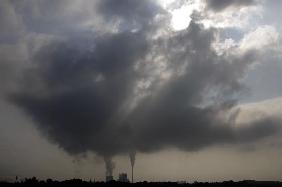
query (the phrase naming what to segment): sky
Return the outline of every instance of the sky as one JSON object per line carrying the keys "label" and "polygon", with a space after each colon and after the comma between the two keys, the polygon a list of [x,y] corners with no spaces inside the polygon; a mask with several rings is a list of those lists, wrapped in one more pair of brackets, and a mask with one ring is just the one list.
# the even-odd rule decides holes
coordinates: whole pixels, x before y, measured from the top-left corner
{"label": "sky", "polygon": [[135,181],[215,181],[252,179],[257,180],[282,180],[282,122],[282,48],[280,0],[81,0],[3,0],[0,6],[0,179],[12,180],[17,176],[21,178],[35,176],[41,179],[52,178],[60,180],[74,178],[104,180],[106,175],[113,175],[116,179],[119,173],[125,172],[131,175],[131,166],[134,165]]}

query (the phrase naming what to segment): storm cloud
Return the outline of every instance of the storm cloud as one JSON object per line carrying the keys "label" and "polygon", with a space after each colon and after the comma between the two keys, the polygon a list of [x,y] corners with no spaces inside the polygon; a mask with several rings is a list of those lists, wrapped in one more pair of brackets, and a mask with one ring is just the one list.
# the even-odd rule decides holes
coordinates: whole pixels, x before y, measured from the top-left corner
{"label": "storm cloud", "polygon": [[[213,39],[213,30],[202,30],[200,25],[192,24],[188,30],[167,40],[165,39],[156,44],[147,41],[143,34],[126,32],[102,37],[92,41],[80,39],[53,43],[42,48],[34,57],[35,66],[27,71],[24,76],[22,86],[19,91],[10,95],[11,100],[31,115],[45,134],[69,153],[76,154],[91,151],[107,157],[128,152],[132,150],[149,152],[159,150],[168,146],[176,147],[187,150],[197,150],[213,144],[229,143],[236,142],[236,135],[231,126],[218,118],[218,113],[233,106],[233,101],[229,96],[241,91],[240,79],[248,65],[254,59],[251,52],[235,58],[218,57],[211,47]],[[142,59],[152,51],[152,46],[161,49],[157,55],[166,55],[168,59],[167,64],[168,71],[172,71],[171,78],[159,86],[161,80],[155,80],[144,92],[151,92],[127,115],[123,114],[122,109],[130,98],[134,97],[134,90],[140,79],[148,80],[157,75],[146,76],[141,67],[135,69],[137,62],[142,63]],[[210,91],[214,94],[214,99],[211,105],[204,107],[197,106],[204,102]],[[181,69],[184,73],[177,73],[176,69]],[[155,62],[144,62],[144,66]]]}
{"label": "storm cloud", "polygon": [[[200,23],[192,21],[187,29],[177,32],[166,30],[161,34],[157,32],[162,26],[162,19],[170,19],[165,10],[152,1],[107,0],[95,2],[98,13],[105,22],[118,23],[118,27],[105,32],[77,30],[62,36],[61,32],[54,38],[30,51],[28,65],[21,71],[21,75],[17,81],[17,87],[4,96],[8,100],[20,108],[33,119],[42,134],[70,154],[77,155],[89,152],[93,152],[103,157],[107,168],[107,175],[111,175],[114,165],[111,159],[114,155],[129,154],[134,165],[135,153],[142,152],[149,153],[172,147],[187,151],[196,151],[212,146],[227,144],[240,144],[249,143],[272,135],[278,128],[279,120],[264,119],[246,127],[239,127],[233,126],[239,111],[235,112],[231,110],[237,103],[239,95],[244,92],[246,88],[242,81],[248,69],[256,60],[258,51],[250,49],[242,52],[236,47],[230,48],[226,53],[218,54],[214,47],[219,31],[215,28],[206,28]],[[222,1],[214,0],[207,3],[212,10],[222,10],[230,6],[250,5],[255,1]],[[52,19],[49,23],[57,25]]]}

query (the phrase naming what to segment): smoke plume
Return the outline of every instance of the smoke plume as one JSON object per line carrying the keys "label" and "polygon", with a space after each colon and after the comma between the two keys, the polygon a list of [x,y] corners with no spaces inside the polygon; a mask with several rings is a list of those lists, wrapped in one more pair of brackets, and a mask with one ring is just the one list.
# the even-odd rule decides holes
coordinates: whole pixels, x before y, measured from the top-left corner
{"label": "smoke plume", "polygon": [[115,167],[115,163],[111,160],[113,159],[109,157],[104,157],[105,166],[106,170],[106,176],[113,176],[113,171]]}
{"label": "smoke plume", "polygon": [[[231,108],[237,104],[237,96],[244,92],[245,88],[241,81],[249,67],[256,59],[256,51],[252,50],[240,52],[235,47],[221,55],[217,54],[213,45],[220,31],[215,28],[205,28],[202,24],[192,21],[187,29],[179,32],[172,32],[166,23],[170,20],[168,13],[153,1],[127,0],[118,1],[114,0],[96,1],[95,5],[101,11],[94,11],[97,15],[97,20],[102,22],[101,27],[96,27],[96,22],[90,22],[93,18],[93,9],[89,17],[83,12],[74,20],[72,12],[60,16],[60,11],[56,12],[59,19],[45,20],[45,8],[52,10],[57,1],[48,6],[36,3],[28,6],[23,6],[21,2],[14,2],[20,14],[24,15],[23,20],[33,12],[27,11],[29,6],[39,6],[31,10],[42,10],[42,15],[28,22],[30,29],[37,32],[49,25],[47,32],[56,36],[51,37],[47,34],[39,36],[30,42],[32,45],[26,50],[30,52],[28,58],[29,62],[22,71],[17,83],[18,86],[6,95],[9,101],[19,107],[34,120],[40,132],[52,142],[57,144],[64,150],[73,156],[88,152],[92,152],[104,158],[106,169],[106,175],[112,175],[114,167],[113,156],[121,154],[129,154],[132,167],[135,163],[135,156],[137,152],[150,153],[171,147],[187,151],[193,151],[200,150],[213,145],[249,143],[268,136],[275,132],[277,128],[277,122],[264,121],[242,128],[237,128],[228,122],[235,121],[236,115],[231,115],[233,119],[225,119]],[[83,10],[94,6],[86,0]],[[218,1],[211,1],[212,8],[219,7]],[[70,21],[65,22],[66,28],[61,28],[63,18]],[[88,22],[80,23],[82,19],[89,18]],[[90,26],[88,29],[78,27],[82,25]],[[53,24],[56,32],[49,28]]]}
{"label": "smoke plume", "polygon": [[135,151],[131,151],[129,154],[131,166],[134,167],[135,163],[136,152]]}

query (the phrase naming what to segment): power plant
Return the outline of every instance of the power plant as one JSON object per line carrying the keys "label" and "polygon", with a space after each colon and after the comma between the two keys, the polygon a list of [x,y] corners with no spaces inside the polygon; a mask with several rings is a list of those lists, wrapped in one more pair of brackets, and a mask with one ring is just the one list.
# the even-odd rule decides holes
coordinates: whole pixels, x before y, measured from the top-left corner
{"label": "power plant", "polygon": [[[121,182],[130,182],[127,176],[127,173],[120,173],[119,176],[118,181]],[[106,182],[109,182],[114,181],[114,177],[111,175],[107,175],[106,178]]]}
{"label": "power plant", "polygon": [[[109,182],[114,180],[113,174],[113,170],[115,166],[114,162],[109,158],[105,157],[104,160],[105,160],[106,170],[106,182]],[[131,182],[134,183],[134,171],[135,159],[136,153],[135,151],[131,151],[129,154],[130,161],[131,167]],[[130,181],[127,176],[127,173],[120,173],[119,176],[118,181],[123,182],[130,182]]]}
{"label": "power plant", "polygon": [[127,177],[127,173],[120,173],[119,176],[119,182],[129,182],[128,178]]}
{"label": "power plant", "polygon": [[106,182],[109,182],[114,180],[113,176],[111,175],[107,175],[106,178]]}

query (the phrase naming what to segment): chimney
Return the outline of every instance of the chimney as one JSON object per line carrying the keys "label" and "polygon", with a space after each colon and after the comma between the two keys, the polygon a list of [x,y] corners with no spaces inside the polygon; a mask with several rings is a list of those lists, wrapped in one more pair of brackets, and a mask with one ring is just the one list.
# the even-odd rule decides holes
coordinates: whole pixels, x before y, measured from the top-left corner
{"label": "chimney", "polygon": [[132,183],[134,183],[133,176],[133,168],[134,166],[132,164]]}

